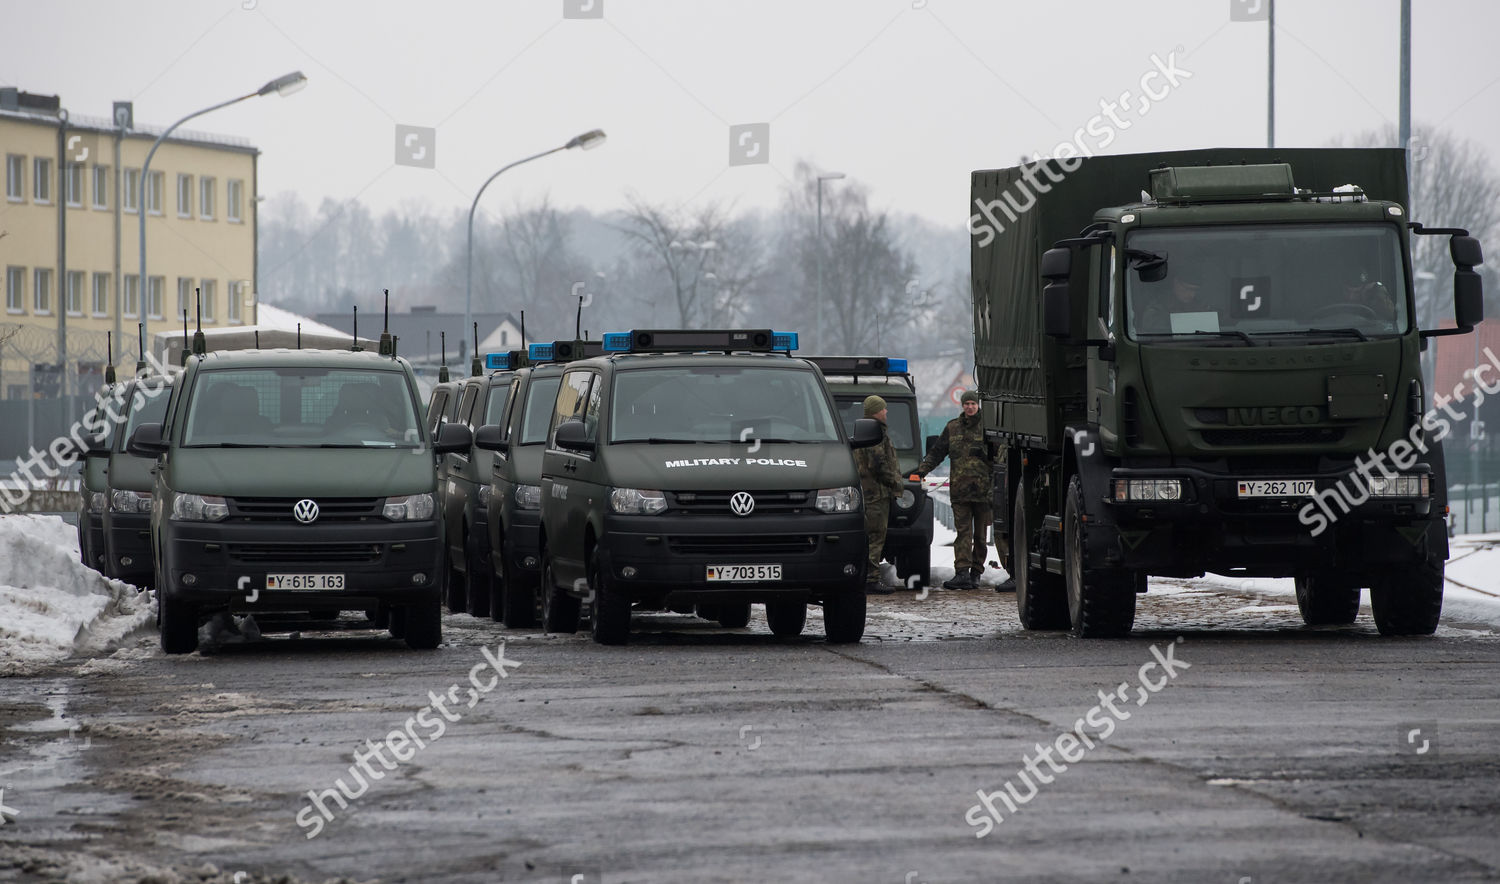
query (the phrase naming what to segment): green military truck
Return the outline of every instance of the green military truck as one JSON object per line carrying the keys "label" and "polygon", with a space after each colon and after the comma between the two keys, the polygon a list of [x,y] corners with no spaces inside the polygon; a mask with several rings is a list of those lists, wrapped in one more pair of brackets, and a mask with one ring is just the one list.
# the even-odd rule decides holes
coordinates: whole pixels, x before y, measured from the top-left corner
{"label": "green military truck", "polygon": [[[1404,153],[1393,149],[1218,149],[1047,161],[973,174],[970,222],[977,371],[987,434],[1010,445],[996,493],[997,533],[1010,537],[1021,622],[1028,629],[1069,628],[1080,636],[1127,634],[1148,575],[1191,577],[1206,573],[1295,578],[1299,607],[1307,624],[1351,624],[1365,587],[1381,634],[1431,634],[1440,616],[1447,545],[1445,474],[1440,440],[1452,427],[1424,387],[1418,358],[1431,337],[1468,332],[1482,317],[1479,244],[1462,229],[1426,229],[1408,219]],[[1456,328],[1417,328],[1410,240],[1415,234],[1450,237]]]}
{"label": "green military truck", "polygon": [[[848,434],[854,434],[854,421],[863,417],[863,401],[870,395],[880,395],[888,405],[887,430],[899,459],[902,477],[910,476],[921,461],[920,428],[914,380],[905,358],[878,356],[805,356],[821,370]],[[930,581],[930,550],[934,534],[933,503],[920,482],[907,481],[905,492],[892,503],[885,545],[885,559],[894,564],[903,582],[915,575],[923,586]]]}

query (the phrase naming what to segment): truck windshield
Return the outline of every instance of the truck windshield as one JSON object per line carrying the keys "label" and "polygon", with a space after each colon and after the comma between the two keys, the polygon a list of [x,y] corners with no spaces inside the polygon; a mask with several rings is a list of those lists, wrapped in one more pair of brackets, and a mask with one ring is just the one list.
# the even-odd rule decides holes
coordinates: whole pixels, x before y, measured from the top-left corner
{"label": "truck windshield", "polygon": [[827,442],[841,439],[819,376],[807,370],[730,366],[640,368],[616,373],[610,417],[611,442],[736,442],[752,440],[796,442]]}
{"label": "truck windshield", "polygon": [[[887,400],[887,422],[888,434],[894,448],[899,452],[914,452],[916,448],[914,428],[916,424],[912,404],[908,401],[891,398]],[[836,394],[835,399],[846,433],[852,437],[854,430],[854,420],[864,417],[863,407],[864,395],[853,397],[842,396]]]}
{"label": "truck windshield", "polygon": [[1222,337],[1226,341],[1261,343],[1287,337],[1334,335],[1363,339],[1402,334],[1409,329],[1408,299],[1400,239],[1395,229],[1384,223],[1328,225],[1249,225],[1206,228],[1162,228],[1135,231],[1128,239],[1128,249],[1167,258],[1165,279],[1145,283],[1133,269],[1126,272],[1126,316],[1131,337],[1150,339]]}
{"label": "truck windshield", "polygon": [[415,401],[403,372],[290,367],[256,369],[222,369],[200,372],[185,406],[186,422],[183,447],[246,447],[415,448],[421,444]]}

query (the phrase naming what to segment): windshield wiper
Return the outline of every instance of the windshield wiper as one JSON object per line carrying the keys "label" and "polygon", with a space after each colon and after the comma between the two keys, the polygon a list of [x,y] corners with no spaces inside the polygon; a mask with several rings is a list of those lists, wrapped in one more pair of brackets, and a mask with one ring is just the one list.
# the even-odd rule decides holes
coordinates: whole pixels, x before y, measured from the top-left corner
{"label": "windshield wiper", "polygon": [[1235,337],[1241,339],[1251,346],[1258,346],[1249,334],[1242,330],[1234,330],[1221,330],[1217,331],[1197,330],[1189,332],[1169,332],[1137,334],[1137,337],[1177,337],[1185,335],[1197,335],[1223,337]]}
{"label": "windshield wiper", "polygon": [[1304,330],[1292,330],[1260,333],[1268,335],[1298,335],[1327,334],[1334,335],[1338,334],[1351,335],[1366,343],[1370,338],[1360,329],[1353,327],[1340,327],[1338,328],[1312,328]]}

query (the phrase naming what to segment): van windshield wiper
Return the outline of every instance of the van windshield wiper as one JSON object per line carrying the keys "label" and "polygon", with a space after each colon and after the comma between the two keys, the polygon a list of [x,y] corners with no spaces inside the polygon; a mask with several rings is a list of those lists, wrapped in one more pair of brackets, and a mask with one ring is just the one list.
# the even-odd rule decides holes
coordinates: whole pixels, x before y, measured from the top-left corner
{"label": "van windshield wiper", "polygon": [[1173,338],[1188,335],[1193,335],[1223,337],[1234,337],[1242,340],[1250,346],[1258,346],[1252,337],[1242,329],[1212,331],[1204,330],[1196,330],[1188,332],[1170,332],[1137,334],[1137,337],[1160,337]]}

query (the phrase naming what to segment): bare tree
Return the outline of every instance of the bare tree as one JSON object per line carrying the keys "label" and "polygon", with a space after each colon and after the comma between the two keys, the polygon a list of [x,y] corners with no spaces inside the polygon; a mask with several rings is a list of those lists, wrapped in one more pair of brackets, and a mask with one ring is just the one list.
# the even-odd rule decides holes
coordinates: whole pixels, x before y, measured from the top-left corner
{"label": "bare tree", "polygon": [[[637,254],[647,258],[661,273],[658,284],[664,284],[681,327],[728,327],[747,320],[756,323],[749,310],[766,267],[765,249],[754,218],[732,218],[726,205],[711,202],[692,214],[649,203],[632,194],[624,223],[619,228],[633,244]],[[654,293],[646,295],[654,305]]]}

